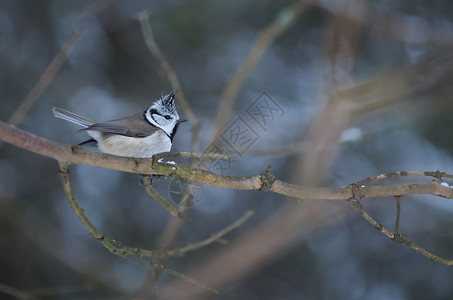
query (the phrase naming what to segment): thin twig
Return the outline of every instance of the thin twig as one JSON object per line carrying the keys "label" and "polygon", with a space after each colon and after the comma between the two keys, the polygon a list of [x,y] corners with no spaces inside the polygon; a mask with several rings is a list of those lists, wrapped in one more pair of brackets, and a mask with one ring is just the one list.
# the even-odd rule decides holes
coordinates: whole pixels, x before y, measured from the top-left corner
{"label": "thin twig", "polygon": [[[83,208],[81,208],[74,196],[70,182],[68,169],[64,166],[60,165],[59,173],[62,184],[71,207],[83,225],[87,228],[90,233],[90,235],[97,239],[102,245],[112,253],[118,255],[135,263],[142,265],[144,265],[130,256],[137,256],[149,262],[154,266],[158,265],[159,268],[175,276],[209,291],[218,294],[218,291],[205,285],[198,281],[174,270],[166,267],[160,264],[150,256],[152,256],[159,251],[139,249],[140,248],[130,248],[115,240],[101,233],[91,222],[86,216]],[[209,243],[202,241],[200,247],[182,250],[186,252],[201,248],[202,247],[213,242],[215,240],[209,239]],[[223,233],[225,234],[233,229]]]}
{"label": "thin twig", "polygon": [[[208,291],[215,294],[220,294],[220,293],[217,289],[211,288],[196,280],[181,273],[167,267],[161,264],[160,264],[153,260],[152,262],[150,261],[153,268],[156,269],[163,270],[171,274],[176,277],[181,279],[192,284]],[[145,260],[149,260],[146,257]]]}
{"label": "thin twig", "polygon": [[206,239],[196,243],[180,248],[169,250],[150,250],[138,248],[131,248],[116,240],[101,233],[91,222],[86,216],[83,208],[78,203],[73,193],[69,177],[69,172],[66,167],[60,165],[60,178],[64,188],[66,195],[71,207],[81,222],[88,230],[91,236],[98,240],[99,242],[111,252],[126,258],[127,256],[136,255],[142,258],[159,256],[163,257],[174,256],[180,256],[192,251],[202,248],[213,243],[240,226],[254,214],[254,210],[249,210],[239,219],[230,225]]}
{"label": "thin twig", "polygon": [[0,293],[12,296],[13,297],[16,299],[26,300],[30,300],[37,299],[34,295],[28,292],[23,291],[13,287],[0,283]]}
{"label": "thin twig", "polygon": [[209,238],[197,243],[188,245],[182,248],[164,251],[169,256],[180,256],[190,251],[193,251],[201,248],[213,243],[213,242],[217,241],[222,237],[233,230],[239,227],[247,220],[254,215],[254,210],[249,210],[246,214],[236,221],[227,227],[217,233],[213,235]]}
{"label": "thin twig", "polygon": [[406,246],[411,248],[427,257],[432,260],[447,265],[453,265],[453,260],[444,259],[432,253],[410,241],[405,238],[406,234],[401,234],[397,232],[392,232],[386,228],[381,224],[364,211],[363,207],[359,201],[364,197],[361,193],[357,184],[353,184],[353,196],[347,201],[361,216],[377,230],[386,236],[392,241]]}
{"label": "thin twig", "polygon": [[[53,80],[63,64],[71,50],[84,33],[84,23],[88,16],[99,13],[106,9],[112,2],[114,0],[98,0],[87,5],[82,14],[79,24],[72,32],[61,48],[31,90],[8,120],[7,123],[14,125],[18,124],[23,120],[25,116]],[[0,147],[3,145],[0,142]]]}
{"label": "thin twig", "polygon": [[380,232],[387,236],[391,240],[399,244],[402,244],[407,246],[422,254],[432,260],[447,265],[453,265],[453,260],[444,259],[432,253],[410,241],[404,238],[401,234],[393,233],[386,228],[375,220],[369,215],[363,211],[359,213],[365,220],[371,224]]}
{"label": "thin twig", "polygon": [[218,241],[226,235],[239,227],[255,214],[253,210],[248,210],[243,216],[227,227],[214,234],[210,237],[198,242],[189,245],[184,247],[166,250],[152,250],[140,248],[133,248],[126,245],[121,242],[103,234],[103,238],[109,241],[109,242],[130,255],[135,255],[141,258],[148,257],[167,257],[182,256],[192,251],[205,247]]}
{"label": "thin twig", "polygon": [[151,196],[155,201],[168,211],[173,217],[178,218],[182,218],[177,208],[168,200],[159,193],[153,188],[151,186],[151,180],[150,176],[143,176],[142,178],[142,182],[144,186],[144,188],[147,194]]}
{"label": "thin twig", "polygon": [[394,197],[396,202],[396,210],[397,208],[396,214],[395,229],[395,233],[398,234],[399,234],[399,230],[400,218],[401,210],[400,201],[401,195],[400,197],[399,195]]}
{"label": "thin twig", "polygon": [[288,144],[280,145],[274,145],[270,146],[265,149],[261,149],[249,150],[244,153],[242,157],[286,157],[297,154],[301,154],[307,150],[307,146],[310,144],[307,140],[302,142],[297,142]]}

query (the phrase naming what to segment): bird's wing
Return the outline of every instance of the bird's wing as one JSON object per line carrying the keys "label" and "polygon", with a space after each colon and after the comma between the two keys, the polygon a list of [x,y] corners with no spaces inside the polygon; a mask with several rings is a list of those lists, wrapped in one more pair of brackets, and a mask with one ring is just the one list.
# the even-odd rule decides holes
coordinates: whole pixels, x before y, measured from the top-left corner
{"label": "bird's wing", "polygon": [[141,138],[146,137],[152,134],[156,131],[160,129],[148,123],[144,118],[142,113],[138,113],[131,116],[116,120],[108,121],[94,124],[79,131],[95,131],[105,133],[117,134],[126,136],[130,137],[134,137]]}

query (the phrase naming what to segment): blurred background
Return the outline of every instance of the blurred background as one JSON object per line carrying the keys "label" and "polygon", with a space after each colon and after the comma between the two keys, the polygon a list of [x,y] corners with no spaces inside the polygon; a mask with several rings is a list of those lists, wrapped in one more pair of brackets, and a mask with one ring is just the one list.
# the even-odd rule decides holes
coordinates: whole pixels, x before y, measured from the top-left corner
{"label": "blurred background", "polygon": [[[449,136],[453,127],[453,101],[449,98],[453,90],[453,2],[445,0],[419,1],[400,0],[274,1],[269,0],[217,1],[203,0],[183,1],[26,1],[0,0],[0,119],[45,138],[74,145],[88,138],[77,126],[52,117],[51,107],[58,106],[100,122],[145,110],[154,100],[174,89],[160,63],[147,46],[141,25],[151,27],[155,41],[180,81],[177,104],[180,116],[190,120],[182,124],[174,141],[173,151],[210,151],[234,154],[233,159],[211,161],[206,168],[225,175],[255,175],[264,172],[270,163],[276,178],[296,184],[341,187],[369,176],[400,170],[453,172],[453,144]],[[219,242],[181,257],[168,258],[163,264],[222,291],[218,299],[451,299],[453,295],[453,269],[430,260],[408,248],[392,243],[353,211],[346,202],[297,200],[272,193],[221,189],[204,186],[186,221],[177,222],[145,193],[137,175],[86,166],[70,166],[74,194],[94,225],[102,232],[130,246],[150,249],[180,247],[202,240],[237,220],[249,209],[256,210],[253,217]],[[87,299],[209,299],[215,296],[164,272],[154,279],[149,269],[112,254],[89,235],[70,208],[60,184],[55,161],[3,143],[0,149],[0,298]],[[445,258],[453,258],[453,204],[451,200],[425,196],[402,196],[400,232],[408,232],[410,240]],[[391,230],[395,227],[396,207],[394,198],[363,199],[366,211]],[[172,179],[162,178],[154,185],[166,198],[172,199]],[[380,184],[419,182],[420,178],[386,180]],[[189,164],[187,159],[177,159],[178,163]]]}

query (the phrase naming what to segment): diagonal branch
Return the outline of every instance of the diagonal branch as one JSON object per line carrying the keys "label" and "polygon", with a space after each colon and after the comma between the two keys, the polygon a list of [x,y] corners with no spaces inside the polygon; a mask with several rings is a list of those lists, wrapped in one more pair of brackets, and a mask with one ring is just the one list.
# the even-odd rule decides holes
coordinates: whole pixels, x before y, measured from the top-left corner
{"label": "diagonal branch", "polygon": [[215,289],[211,288],[196,280],[163,265],[157,262],[154,257],[180,256],[192,251],[196,250],[209,245],[213,243],[240,226],[255,213],[249,210],[245,215],[229,226],[208,238],[202,241],[187,246],[182,248],[170,250],[149,250],[138,248],[132,248],[127,246],[100,232],[85,215],[85,211],[78,203],[73,193],[69,177],[69,171],[66,166],[60,165],[59,171],[60,179],[70,205],[76,215],[84,226],[96,240],[97,240],[108,250],[113,254],[115,254],[139,264],[144,265],[131,257],[138,257],[150,263],[153,267],[167,272],[181,279],[198,286],[211,292],[216,294],[220,293]]}
{"label": "diagonal branch", "polygon": [[233,223],[205,240],[185,246],[185,247],[167,250],[150,250],[139,248],[132,248],[100,232],[85,215],[85,211],[78,203],[73,193],[69,177],[69,170],[63,166],[60,166],[59,173],[62,184],[70,205],[76,215],[84,226],[89,231],[91,236],[97,240],[107,249],[112,253],[128,259],[131,256],[137,256],[143,259],[147,258],[160,257],[181,256],[187,253],[209,245],[217,241],[235,229],[241,226],[247,220],[254,215],[254,211],[252,210],[247,211],[243,216]]}
{"label": "diagonal branch", "polygon": [[[432,260],[449,266],[453,265],[453,260],[444,259],[432,253],[412,242],[405,238],[406,234],[402,234],[398,233],[399,219],[399,211],[398,209],[397,222],[395,227],[395,232],[392,232],[378,222],[367,213],[364,211],[363,207],[360,202],[362,195],[354,192],[354,196],[352,197],[348,201],[351,205],[357,212],[360,215],[377,230],[386,236],[392,241],[406,246],[418,252]],[[397,197],[400,198],[399,194]]]}
{"label": "diagonal branch", "polygon": [[25,98],[8,120],[8,124],[16,125],[20,123],[28,112],[52,81],[61,68],[68,55],[74,46],[84,33],[84,22],[89,16],[98,14],[107,8],[112,2],[112,0],[98,0],[87,5],[84,11],[81,15],[81,20],[75,29],[71,33],[61,48],[47,67],[39,79]]}
{"label": "diagonal branch", "polygon": [[175,206],[152,187],[152,179],[148,176],[143,176],[142,178],[142,182],[144,186],[144,188],[147,194],[151,196],[155,201],[168,211],[173,217],[182,219],[183,217]]}
{"label": "diagonal branch", "polygon": [[154,57],[157,59],[171,84],[172,88],[179,92],[178,97],[183,110],[191,124],[194,126],[198,123],[197,119],[191,108],[187,99],[183,91],[182,87],[178,78],[176,74],[168,61],[163,54],[155,41],[154,37],[149,21],[149,10],[143,10],[138,16],[142,30],[146,45]]}
{"label": "diagonal branch", "polygon": [[179,256],[183,255],[188,252],[194,250],[199,249],[221,239],[225,235],[229,232],[239,227],[247,220],[254,215],[254,210],[249,210],[239,219],[222,230],[215,234],[214,234],[209,238],[203,241],[193,244],[188,245],[179,249],[167,250],[164,252],[169,256]]}

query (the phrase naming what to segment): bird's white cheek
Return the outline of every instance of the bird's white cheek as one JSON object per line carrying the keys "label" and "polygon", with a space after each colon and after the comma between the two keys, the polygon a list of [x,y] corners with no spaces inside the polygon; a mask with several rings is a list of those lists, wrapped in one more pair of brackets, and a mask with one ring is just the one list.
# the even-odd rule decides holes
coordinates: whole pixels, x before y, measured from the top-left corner
{"label": "bird's white cheek", "polygon": [[174,122],[164,125],[163,124],[160,128],[165,131],[168,135],[171,135],[175,126],[176,123]]}

